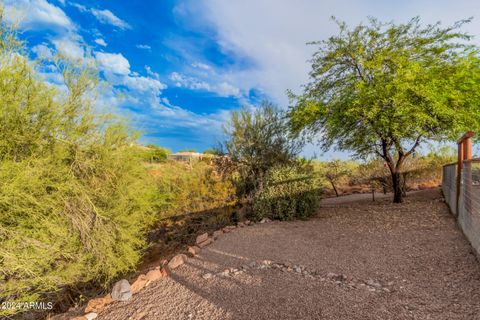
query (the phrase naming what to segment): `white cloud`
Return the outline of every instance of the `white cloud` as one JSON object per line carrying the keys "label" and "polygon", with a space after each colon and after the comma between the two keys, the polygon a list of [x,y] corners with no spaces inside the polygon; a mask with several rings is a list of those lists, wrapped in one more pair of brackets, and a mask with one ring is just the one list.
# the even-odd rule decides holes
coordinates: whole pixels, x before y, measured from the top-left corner
{"label": "white cloud", "polygon": [[96,17],[98,21],[105,24],[109,24],[117,27],[121,29],[131,29],[131,26],[126,22],[119,18],[109,10],[105,9],[104,10],[96,9],[91,9],[91,13]]}
{"label": "white cloud", "polygon": [[121,75],[128,75],[130,72],[130,65],[128,60],[120,53],[108,53],[96,52],[96,58],[99,64],[100,68],[108,73],[116,74]]}
{"label": "white cloud", "polygon": [[151,46],[144,44],[137,44],[136,47],[140,49],[147,50],[151,50]]}
{"label": "white cloud", "polygon": [[76,59],[76,60],[84,58],[85,54],[84,48],[77,39],[70,37],[65,36],[61,37],[54,38],[50,41],[55,45],[57,51],[68,58],[72,59]]}
{"label": "white cloud", "polygon": [[146,65],[145,68],[147,72],[147,75],[155,79],[159,80],[160,77],[159,74],[153,71],[150,66]]}
{"label": "white cloud", "polygon": [[[18,0],[16,1],[8,0],[5,2],[6,18],[8,22],[18,22],[20,28],[24,30],[47,31],[49,40],[54,46],[56,51],[71,59],[80,59],[84,58],[85,54],[84,46],[82,44],[82,37],[78,34],[76,25],[71,20],[62,9],[44,0]],[[54,53],[52,50],[44,45],[39,45],[32,49],[37,55],[43,58],[51,58]]]}
{"label": "white cloud", "polygon": [[205,81],[198,79],[194,77],[184,75],[177,72],[170,73],[169,79],[178,87],[189,88],[187,89],[206,91],[214,93],[222,97],[240,97],[241,93],[240,89],[226,82],[213,83],[209,83]]}
{"label": "white cloud", "polygon": [[[393,20],[403,23],[414,16],[420,15],[427,24],[440,20],[449,25],[454,21],[471,16],[480,17],[480,6],[476,0],[459,0],[454,4],[448,0],[433,1],[429,0],[406,1],[379,1],[373,0],[357,1],[335,0],[305,0],[301,1],[255,0],[234,1],[212,0],[198,1],[190,0],[179,5],[175,12],[191,27],[212,27],[216,30],[218,42],[225,54],[250,60],[252,68],[232,68],[224,79],[246,92],[251,88],[259,89],[284,106],[288,103],[285,93],[286,89],[300,90],[300,85],[307,81],[310,68],[309,60],[316,47],[305,45],[311,41],[325,39],[339,31],[330,18],[332,14],[352,26],[366,20],[368,16],[374,16],[386,21]],[[475,35],[479,35],[480,19],[477,19],[465,29]]]}
{"label": "white cloud", "polygon": [[205,70],[211,70],[212,68],[208,65],[204,63],[198,62],[194,62],[196,63],[192,63],[192,67]]}
{"label": "white cloud", "polygon": [[224,82],[221,83],[215,86],[215,92],[219,95],[225,97],[231,96],[238,97],[240,96],[240,89],[228,83]]}
{"label": "white cloud", "polygon": [[165,85],[158,80],[148,77],[139,76],[131,77],[132,76],[123,78],[123,84],[133,90],[145,92],[150,91],[157,96],[160,94],[161,90],[165,89],[167,85]]}
{"label": "white cloud", "polygon": [[46,45],[44,44],[40,44],[38,45],[37,45],[32,48],[32,52],[34,52],[39,59],[47,60],[51,60],[52,59],[54,55],[53,50]]}
{"label": "white cloud", "polygon": [[63,10],[56,6],[47,2],[46,0],[4,0],[5,12],[6,21],[13,23],[19,23],[22,29],[27,29],[44,30],[48,29],[53,30],[74,30],[75,26],[68,16],[64,12]]}
{"label": "white cloud", "polygon": [[120,53],[109,53],[97,52],[95,56],[98,62],[100,68],[109,82],[114,86],[124,86],[128,88],[128,96],[131,103],[133,99],[138,102],[143,99],[151,103],[156,104],[162,90],[166,88],[166,85],[160,82],[158,74],[154,73],[149,67],[146,67],[147,72],[147,76],[141,76],[136,72],[131,72],[129,61]]}
{"label": "white cloud", "polygon": [[86,12],[88,11],[87,7],[81,4],[77,3],[70,3],[73,7],[77,8],[80,12]]}
{"label": "white cloud", "polygon": [[104,46],[104,47],[108,45],[107,44],[104,39],[100,38],[98,38],[93,41],[99,45]]}

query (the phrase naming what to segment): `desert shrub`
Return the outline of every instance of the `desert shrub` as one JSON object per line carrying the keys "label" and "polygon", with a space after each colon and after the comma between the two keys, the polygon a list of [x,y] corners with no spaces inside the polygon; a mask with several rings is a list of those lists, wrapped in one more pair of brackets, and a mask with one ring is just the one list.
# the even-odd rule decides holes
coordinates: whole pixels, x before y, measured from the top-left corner
{"label": "desert shrub", "polygon": [[[134,138],[126,127],[108,115],[101,115],[94,110],[94,93],[97,80],[95,71],[87,62],[74,64],[58,60],[54,66],[66,81],[62,91],[42,81],[24,49],[16,39],[15,32],[1,23],[0,42],[0,190],[0,295],[0,301],[56,301],[67,289],[89,282],[105,285],[120,275],[134,268],[138,263],[145,245],[145,233],[153,221],[156,190],[140,160],[132,150]],[[18,312],[23,310],[0,310],[0,316]]]}
{"label": "desert shrub", "polygon": [[258,108],[253,111],[247,108],[232,112],[230,120],[225,128],[227,139],[222,145],[223,150],[228,154],[233,164],[232,168],[235,172],[235,184],[240,197],[251,198],[254,194],[263,189],[268,172],[274,167],[283,165],[287,166],[293,163],[301,150],[302,142],[289,136],[289,128],[284,113],[271,103],[263,102]]}
{"label": "desert shrub", "polygon": [[217,171],[214,165],[201,161],[184,162],[170,161],[169,162],[150,167],[150,171],[155,178],[157,189],[162,201],[160,208],[162,216],[168,216],[196,212],[232,205],[236,200],[236,190],[231,180],[227,177],[220,175]]}
{"label": "desert shrub", "polygon": [[300,219],[305,219],[315,214],[318,208],[320,200],[320,189],[318,181],[314,177],[312,167],[302,164],[301,165],[277,167],[270,171],[266,180],[265,187],[254,195],[252,206],[254,218],[259,219],[267,217],[273,219],[285,220]]}
{"label": "desert shrub", "polygon": [[168,158],[168,155],[172,153],[169,149],[161,147],[154,145],[148,145],[145,147],[137,147],[137,151],[144,161],[147,161],[153,163],[162,162],[166,162]]}

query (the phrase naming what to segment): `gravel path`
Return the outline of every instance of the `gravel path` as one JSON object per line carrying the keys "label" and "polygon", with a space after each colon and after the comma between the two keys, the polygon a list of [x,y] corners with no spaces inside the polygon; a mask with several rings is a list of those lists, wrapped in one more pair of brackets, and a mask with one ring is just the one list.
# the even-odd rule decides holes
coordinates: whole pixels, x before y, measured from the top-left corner
{"label": "gravel path", "polygon": [[[129,301],[111,304],[99,315],[98,319],[163,319],[383,319],[480,319],[480,265],[442,200],[439,190],[429,190],[411,193],[403,204],[395,205],[388,199],[380,199],[374,203],[367,201],[325,203],[317,217],[308,221],[274,222],[241,228],[224,235],[172,273],[170,277],[147,287]],[[225,275],[219,274],[227,268],[236,268]],[[212,278],[204,279],[206,273],[212,273]]]}

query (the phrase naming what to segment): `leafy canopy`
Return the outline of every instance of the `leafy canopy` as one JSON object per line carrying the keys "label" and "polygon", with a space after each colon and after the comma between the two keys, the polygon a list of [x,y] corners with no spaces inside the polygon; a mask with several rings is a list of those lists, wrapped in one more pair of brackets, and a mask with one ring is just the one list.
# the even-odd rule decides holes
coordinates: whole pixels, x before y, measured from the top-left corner
{"label": "leafy canopy", "polygon": [[324,41],[312,42],[319,47],[311,61],[310,81],[299,96],[289,93],[294,104],[289,113],[292,128],[295,133],[322,137],[322,147],[326,150],[335,144],[340,150],[350,150],[360,157],[367,157],[374,154],[384,158],[394,170],[399,169],[393,164],[396,157],[399,168],[403,158],[410,155],[421,142],[428,140],[441,140],[457,138],[463,131],[476,129],[480,122],[480,92],[477,87],[480,82],[480,64],[478,48],[467,43],[472,37],[458,30],[471,19],[460,21],[449,27],[442,27],[440,23],[422,26],[418,17],[405,24],[383,23],[370,17],[368,24],[349,29],[345,23],[338,22],[340,33]]}

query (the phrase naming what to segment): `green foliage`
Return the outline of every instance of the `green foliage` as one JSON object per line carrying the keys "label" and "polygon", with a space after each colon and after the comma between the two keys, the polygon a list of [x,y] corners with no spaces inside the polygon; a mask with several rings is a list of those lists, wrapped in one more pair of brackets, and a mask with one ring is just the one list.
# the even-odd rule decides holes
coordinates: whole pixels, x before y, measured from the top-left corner
{"label": "green foliage", "polygon": [[138,151],[140,155],[144,161],[153,162],[166,162],[168,158],[168,155],[172,153],[169,149],[161,147],[159,147],[155,145],[147,145],[146,148],[138,148]]}
{"label": "green foliage", "polygon": [[480,68],[479,49],[466,43],[472,38],[458,30],[470,20],[461,21],[450,27],[442,28],[440,24],[422,26],[418,17],[405,24],[382,23],[371,18],[368,25],[360,25],[350,30],[344,23],[339,23],[340,33],[324,41],[312,43],[320,47],[312,59],[311,81],[300,96],[290,95],[295,104],[289,114],[291,126],[295,132],[322,136],[324,150],[335,144],[342,150],[352,150],[358,157],[380,156],[387,163],[395,190],[395,202],[401,202],[398,177],[405,159],[412,155],[422,142],[432,140],[455,139],[464,131],[478,129],[480,122],[480,92],[477,87],[480,82]]}
{"label": "green foliage", "polygon": [[[154,186],[131,146],[134,139],[124,125],[107,115],[100,115],[94,111],[94,94],[97,82],[96,73],[91,65],[58,60],[56,66],[65,79],[66,92],[61,93],[41,80],[33,64],[16,41],[14,31],[2,24],[0,43],[0,183],[0,284],[0,301],[52,301],[67,288],[92,281],[105,284],[137,266],[145,245],[145,234],[154,219],[153,205],[157,200]],[[14,310],[0,310],[0,315],[5,316]]]}
{"label": "green foliage", "polygon": [[241,195],[249,196],[262,189],[269,170],[276,166],[292,163],[300,150],[300,143],[296,140],[288,136],[288,126],[283,114],[275,106],[265,101],[259,108],[253,111],[244,108],[239,111],[232,112],[230,123],[225,129],[228,139],[223,145],[231,159],[236,165],[236,170],[238,174],[238,190]]}
{"label": "green foliage", "polygon": [[310,165],[300,164],[277,167],[270,171],[265,182],[265,186],[261,191],[257,192],[253,198],[253,214],[256,220],[267,217],[273,219],[285,220],[300,219],[305,219],[315,214],[318,208],[320,200],[320,188],[318,182],[313,175],[313,169]]}
{"label": "green foliage", "polygon": [[352,174],[355,167],[355,163],[345,161],[337,160],[327,162],[323,163],[318,163],[317,168],[317,172],[329,182],[335,192],[336,196],[340,196],[339,195],[337,188],[338,183],[340,183],[344,180],[350,175]]}
{"label": "green foliage", "polygon": [[222,154],[221,150],[217,149],[213,149],[213,148],[211,149],[207,149],[203,151],[203,154],[214,155],[222,155]]}
{"label": "green foliage", "polygon": [[[339,193],[348,194],[362,192],[371,192],[372,188],[385,192],[391,192],[393,188],[388,167],[386,165],[384,160],[380,158],[373,158],[368,161],[363,162],[345,161],[334,160],[329,162],[313,161],[315,172],[318,176],[322,188],[329,193],[335,192],[331,181],[326,177],[332,175],[337,178],[334,182],[335,187]],[[435,148],[431,147],[426,154],[422,154],[416,153],[406,160],[400,173],[401,179],[401,186],[403,191],[414,190],[421,188],[437,187],[441,181],[442,169],[443,165],[457,161],[455,151],[449,147],[442,146]]]}
{"label": "green foliage", "polygon": [[218,174],[215,167],[202,161],[197,161],[190,163],[172,161],[150,167],[150,172],[155,178],[157,189],[161,197],[160,211],[162,212],[162,216],[169,216],[208,210],[231,205],[236,202],[236,191],[231,179],[225,178]]}

